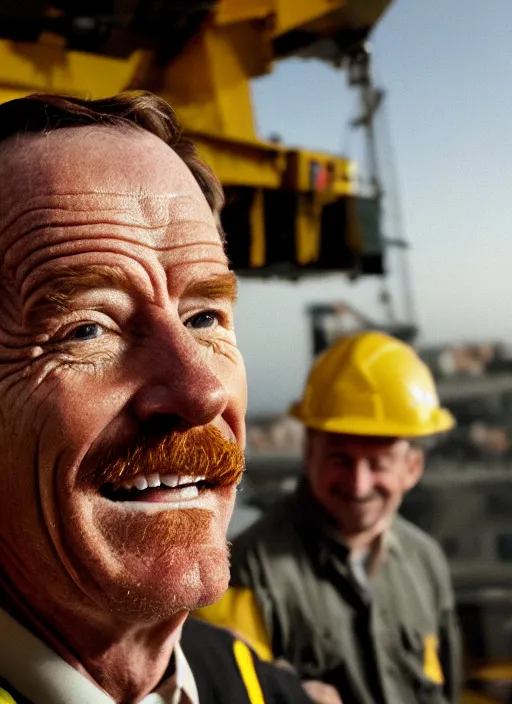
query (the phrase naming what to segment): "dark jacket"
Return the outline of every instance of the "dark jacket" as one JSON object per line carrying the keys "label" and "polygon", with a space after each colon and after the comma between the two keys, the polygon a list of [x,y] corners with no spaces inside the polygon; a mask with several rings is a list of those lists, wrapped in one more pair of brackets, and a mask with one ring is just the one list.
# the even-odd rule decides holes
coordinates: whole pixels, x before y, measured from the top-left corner
{"label": "dark jacket", "polygon": [[[182,648],[193,672],[199,694],[200,704],[243,704],[250,701],[233,654],[233,645],[236,640],[230,633],[190,617],[185,624],[181,641]],[[306,695],[298,679],[290,673],[260,660],[252,653],[254,668],[262,690],[265,704],[311,704],[311,700]]]}

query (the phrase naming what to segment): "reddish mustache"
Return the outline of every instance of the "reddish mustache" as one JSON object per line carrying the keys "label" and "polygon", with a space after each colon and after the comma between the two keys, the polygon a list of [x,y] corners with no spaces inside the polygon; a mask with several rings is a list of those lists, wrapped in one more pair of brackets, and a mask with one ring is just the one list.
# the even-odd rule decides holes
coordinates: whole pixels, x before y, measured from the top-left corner
{"label": "reddish mustache", "polygon": [[164,436],[156,441],[152,438],[138,438],[132,445],[121,450],[111,451],[99,456],[95,464],[94,479],[98,487],[108,483],[117,483],[141,475],[147,475],[153,473],[204,477],[206,482],[218,485],[234,485],[240,482],[244,469],[245,461],[244,454],[239,445],[225,438],[216,427],[206,426],[181,432],[175,431]]}

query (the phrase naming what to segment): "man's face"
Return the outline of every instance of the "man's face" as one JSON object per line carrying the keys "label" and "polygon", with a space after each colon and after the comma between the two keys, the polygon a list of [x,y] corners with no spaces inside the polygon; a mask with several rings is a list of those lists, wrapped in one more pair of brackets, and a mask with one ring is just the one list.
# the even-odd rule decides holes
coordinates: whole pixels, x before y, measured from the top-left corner
{"label": "man's face", "polygon": [[344,537],[351,538],[367,533],[378,534],[383,530],[398,507],[404,494],[415,485],[421,476],[423,463],[421,451],[411,447],[407,440],[401,439],[348,435],[310,430],[308,435],[307,466],[308,479],[313,493],[317,500],[334,519]]}
{"label": "man's face", "polygon": [[123,618],[156,619],[217,599],[225,590],[229,576],[226,533],[243,460],[246,391],[244,366],[234,338],[233,307],[236,288],[210,209],[191,173],[177,155],[155,136],[96,127],[61,130],[44,137],[32,135],[0,146],[0,448],[2,455],[0,505],[0,561],[5,572],[3,586],[48,609],[72,602],[75,609],[118,612]]}

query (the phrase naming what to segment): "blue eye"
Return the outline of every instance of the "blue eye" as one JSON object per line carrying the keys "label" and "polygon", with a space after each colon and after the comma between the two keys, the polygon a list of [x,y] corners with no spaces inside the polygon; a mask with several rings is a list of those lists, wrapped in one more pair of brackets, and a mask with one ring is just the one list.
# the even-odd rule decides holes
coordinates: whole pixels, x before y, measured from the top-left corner
{"label": "blue eye", "polygon": [[218,316],[216,313],[209,311],[198,314],[194,316],[188,321],[187,320],[187,325],[195,329],[201,329],[210,328],[218,323]]}
{"label": "blue eye", "polygon": [[97,324],[92,323],[88,323],[75,328],[72,332],[69,337],[69,339],[78,340],[83,340],[85,341],[94,339],[98,337],[103,334],[103,330],[101,326]]}

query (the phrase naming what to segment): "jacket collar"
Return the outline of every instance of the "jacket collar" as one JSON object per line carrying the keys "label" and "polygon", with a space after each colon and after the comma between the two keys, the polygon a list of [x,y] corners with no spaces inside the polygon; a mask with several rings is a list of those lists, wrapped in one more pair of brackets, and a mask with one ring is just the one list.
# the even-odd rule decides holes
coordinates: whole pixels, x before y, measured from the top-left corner
{"label": "jacket collar", "polygon": [[[298,531],[308,548],[310,554],[320,567],[325,567],[333,557],[343,564],[347,565],[350,555],[350,551],[338,535],[335,521],[318,502],[313,495],[307,478],[302,476],[296,490],[292,496],[293,508],[292,514]],[[396,530],[396,520],[394,519],[382,538],[380,550],[386,553],[391,552],[401,559],[403,555],[403,549]]]}

